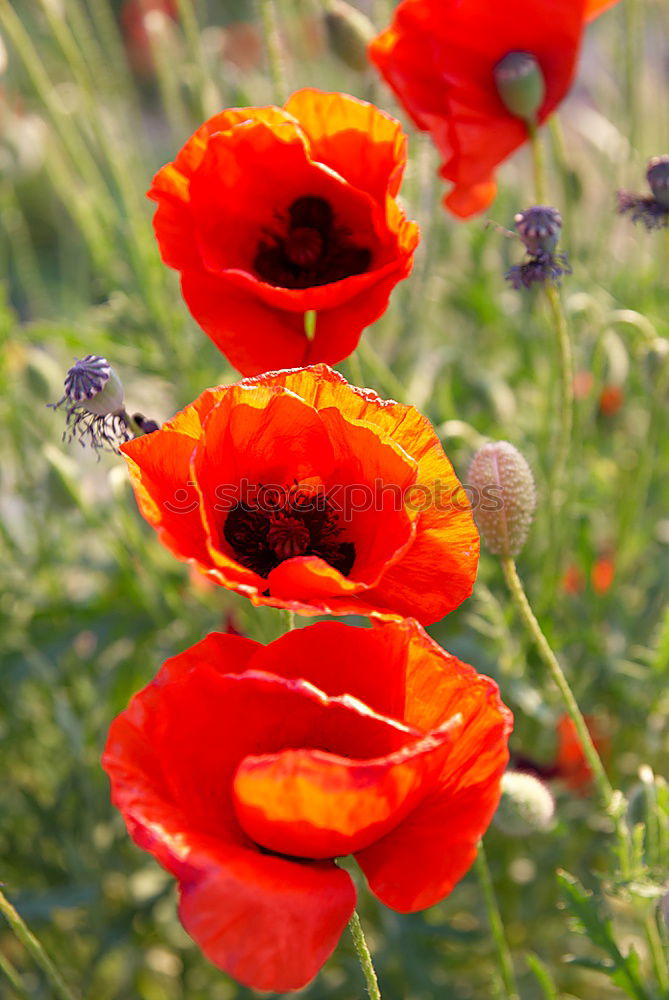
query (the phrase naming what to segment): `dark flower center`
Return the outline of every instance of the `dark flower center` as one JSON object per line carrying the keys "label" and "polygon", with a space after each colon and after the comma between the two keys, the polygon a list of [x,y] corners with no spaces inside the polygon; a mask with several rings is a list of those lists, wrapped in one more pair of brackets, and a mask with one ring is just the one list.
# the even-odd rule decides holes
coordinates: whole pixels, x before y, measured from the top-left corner
{"label": "dark flower center", "polygon": [[229,511],[223,526],[223,534],[240,564],[266,578],[273,569],[287,559],[305,555],[317,555],[347,577],[351,570],[356,556],[354,543],[340,540],[342,530],[338,514],[328,497],[321,493],[314,493],[296,484],[288,490],[275,491],[272,496],[266,495],[261,503],[255,500],[240,501]]}
{"label": "dark flower center", "polygon": [[260,240],[252,266],[261,280],[280,287],[303,288],[328,284],[368,270],[371,260],[371,251],[350,241],[348,230],[336,225],[332,208],[326,200],[315,196],[306,196],[295,200],[290,206],[281,231],[265,230],[265,238]]}

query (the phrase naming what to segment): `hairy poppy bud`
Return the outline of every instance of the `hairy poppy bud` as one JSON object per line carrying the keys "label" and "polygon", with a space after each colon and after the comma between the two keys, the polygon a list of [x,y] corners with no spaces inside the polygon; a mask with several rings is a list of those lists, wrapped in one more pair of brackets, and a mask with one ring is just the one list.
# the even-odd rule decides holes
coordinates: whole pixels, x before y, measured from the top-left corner
{"label": "hairy poppy bud", "polygon": [[510,52],[495,67],[493,73],[497,91],[506,109],[512,114],[526,121],[534,121],[536,115],[543,103],[545,95],[545,82],[541,68],[533,55],[525,52]]}
{"label": "hairy poppy bud", "polygon": [[503,775],[501,784],[502,792],[500,802],[493,820],[494,824],[505,834],[512,837],[523,837],[534,832],[545,832],[552,826],[555,808],[553,797],[548,789],[538,778],[523,772],[508,771]]}
{"label": "hairy poppy bud", "polygon": [[480,496],[486,497],[485,501],[478,504],[474,511],[476,523],[488,548],[494,555],[517,556],[525,543],[536,505],[536,496],[534,480],[529,466],[522,454],[509,442],[501,441],[484,445],[473,458],[468,474],[468,483],[477,490]]}
{"label": "hairy poppy bud", "polygon": [[558,210],[550,206],[534,206],[514,216],[514,225],[528,252],[532,255],[536,255],[541,252],[551,253],[556,249],[562,226],[562,219]]}
{"label": "hairy poppy bud", "polygon": [[331,0],[324,15],[324,21],[330,49],[341,61],[351,69],[363,72],[369,67],[367,51],[369,45],[376,33],[371,21],[359,10],[342,0]]}
{"label": "hairy poppy bud", "polygon": [[669,155],[655,156],[649,161],[646,176],[654,198],[660,205],[669,210]]}

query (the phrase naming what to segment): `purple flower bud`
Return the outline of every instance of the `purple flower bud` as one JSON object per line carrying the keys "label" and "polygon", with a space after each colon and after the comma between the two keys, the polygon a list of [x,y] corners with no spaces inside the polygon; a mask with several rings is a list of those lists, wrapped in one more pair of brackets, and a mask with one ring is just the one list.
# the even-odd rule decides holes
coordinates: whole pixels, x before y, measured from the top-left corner
{"label": "purple flower bud", "polygon": [[647,179],[653,195],[656,201],[665,208],[669,210],[669,155],[655,156],[649,161],[647,171]]}

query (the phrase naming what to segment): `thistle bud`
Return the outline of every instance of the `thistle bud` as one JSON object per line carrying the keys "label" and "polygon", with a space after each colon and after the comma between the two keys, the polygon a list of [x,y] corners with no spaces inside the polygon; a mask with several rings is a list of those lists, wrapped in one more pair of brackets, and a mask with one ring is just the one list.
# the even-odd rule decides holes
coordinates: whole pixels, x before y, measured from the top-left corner
{"label": "thistle bud", "polygon": [[478,491],[479,500],[474,509],[474,516],[480,532],[490,552],[497,555],[516,557],[526,541],[536,504],[536,496],[534,480],[529,466],[522,454],[509,442],[501,441],[484,445],[473,458],[468,473],[468,484]]}
{"label": "thistle bud", "polygon": [[516,289],[523,287],[529,288],[532,284],[549,280],[557,282],[562,275],[572,272],[565,254],[556,252],[558,242],[562,226],[562,219],[558,210],[551,206],[533,206],[517,214],[514,219],[515,228],[527,251],[527,260],[521,264],[513,266],[505,276]]}
{"label": "thistle bud", "polygon": [[553,797],[548,789],[538,778],[524,772],[506,771],[501,780],[502,793],[499,805],[493,819],[494,825],[509,837],[523,837],[535,832],[544,832],[550,829],[553,824],[555,808]]}
{"label": "thistle bud", "polygon": [[529,254],[537,256],[540,252],[551,253],[556,249],[562,226],[562,219],[558,210],[550,206],[534,206],[514,216],[514,225]]}
{"label": "thistle bud", "polygon": [[649,161],[646,176],[654,198],[664,208],[669,209],[669,155],[655,156]]}
{"label": "thistle bud", "polygon": [[510,52],[493,69],[494,79],[498,94],[505,107],[512,115],[529,122],[533,122],[544,101],[545,93],[545,83],[543,73],[535,56],[526,52]]}
{"label": "thistle bud", "polygon": [[373,24],[362,12],[343,0],[331,0],[324,15],[325,28],[330,49],[339,59],[351,69],[362,72],[368,68],[369,64],[367,52],[368,46],[376,34]]}
{"label": "thistle bud", "polygon": [[650,232],[655,229],[666,228],[669,224],[669,155],[652,157],[648,164],[646,175],[651,191],[651,195],[644,195],[622,190],[617,191],[618,209],[619,214],[629,214],[633,223],[641,221]]}
{"label": "thistle bud", "polygon": [[82,446],[87,443],[96,450],[102,449],[117,451],[119,444],[130,439],[129,419],[124,408],[124,392],[119,378],[105,358],[90,354],[81,360],[77,360],[67,373],[64,383],[65,394],[56,404],[49,404],[54,410],[65,404],[67,409],[66,428],[62,439],[70,441],[76,436]]}

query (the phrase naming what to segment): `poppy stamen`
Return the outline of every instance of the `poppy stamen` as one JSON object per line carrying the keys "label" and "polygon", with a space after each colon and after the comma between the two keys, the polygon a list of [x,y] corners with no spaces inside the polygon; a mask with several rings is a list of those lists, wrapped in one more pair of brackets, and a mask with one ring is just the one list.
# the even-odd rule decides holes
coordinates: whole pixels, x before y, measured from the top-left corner
{"label": "poppy stamen", "polygon": [[307,490],[295,486],[286,491],[285,501],[280,504],[260,504],[249,501],[237,503],[229,512],[223,526],[223,535],[240,563],[265,578],[282,562],[295,557],[313,555],[321,558],[347,577],[354,565],[356,553],[354,544],[340,538],[343,529],[336,510],[326,496],[321,494],[315,496]]}
{"label": "poppy stamen", "polygon": [[332,208],[326,200],[316,196],[305,196],[295,200],[289,207],[283,222],[284,232],[264,232],[270,238],[260,240],[253,263],[254,270],[262,280],[279,287],[292,288],[305,288],[327,284],[368,271],[371,261],[371,251],[351,243],[348,229],[336,226]]}

